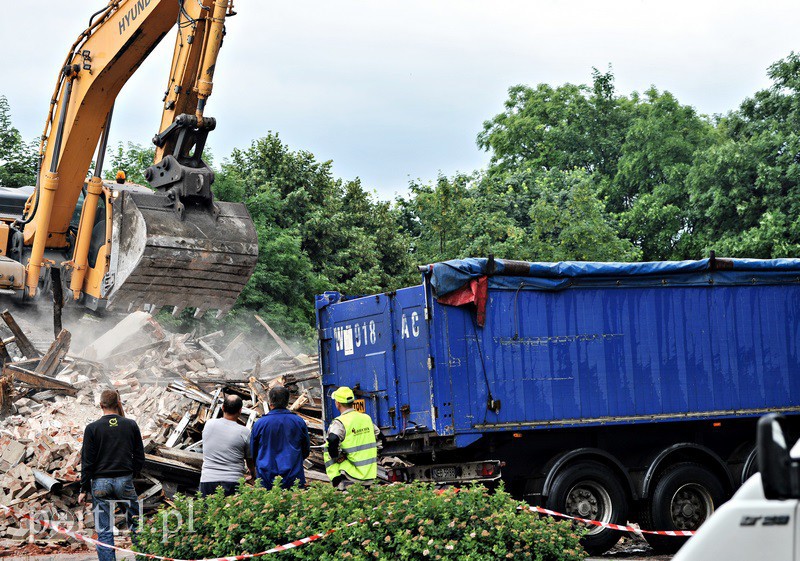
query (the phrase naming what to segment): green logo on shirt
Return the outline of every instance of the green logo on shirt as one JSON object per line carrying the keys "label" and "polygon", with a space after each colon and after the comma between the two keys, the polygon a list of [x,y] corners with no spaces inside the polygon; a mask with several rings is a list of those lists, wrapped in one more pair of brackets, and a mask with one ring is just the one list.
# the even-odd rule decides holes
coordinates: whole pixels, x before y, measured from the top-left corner
{"label": "green logo on shirt", "polygon": [[118,426],[118,420],[116,417],[112,417],[114,418],[109,419],[109,424],[111,427],[115,427]]}

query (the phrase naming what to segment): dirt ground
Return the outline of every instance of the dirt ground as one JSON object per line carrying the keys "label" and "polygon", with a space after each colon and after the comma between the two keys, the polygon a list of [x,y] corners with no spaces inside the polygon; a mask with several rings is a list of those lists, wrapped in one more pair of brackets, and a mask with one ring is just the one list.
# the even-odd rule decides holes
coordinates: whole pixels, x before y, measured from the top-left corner
{"label": "dirt ground", "polygon": [[614,560],[637,561],[668,561],[673,557],[670,555],[656,555],[652,549],[645,540],[637,537],[623,537],[617,545],[610,552],[598,557],[590,557],[588,561],[603,561]]}

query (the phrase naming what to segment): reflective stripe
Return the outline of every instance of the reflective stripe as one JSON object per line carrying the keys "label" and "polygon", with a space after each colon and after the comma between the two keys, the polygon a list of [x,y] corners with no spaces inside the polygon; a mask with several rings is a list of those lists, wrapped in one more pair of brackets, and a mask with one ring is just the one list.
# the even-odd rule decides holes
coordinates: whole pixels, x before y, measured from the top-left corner
{"label": "reflective stripe", "polygon": [[377,458],[378,452],[374,424],[368,415],[351,410],[341,414],[336,420],[344,427],[344,437],[340,444],[340,449],[344,456],[343,460],[338,462],[330,456],[326,448],[323,455],[327,475],[332,480],[344,472],[351,479],[362,481],[372,480],[377,477]]}
{"label": "reflective stripe", "polygon": [[341,448],[342,452],[349,454],[355,452],[372,449],[373,448],[377,448],[377,442],[373,442],[375,443],[370,443],[352,447],[345,448]]}
{"label": "reflective stripe", "polygon": [[[377,463],[377,458],[371,458],[354,462],[350,462],[355,466],[362,466],[369,465],[373,463]],[[324,463],[326,469],[335,464],[340,463],[333,460],[329,460]]]}

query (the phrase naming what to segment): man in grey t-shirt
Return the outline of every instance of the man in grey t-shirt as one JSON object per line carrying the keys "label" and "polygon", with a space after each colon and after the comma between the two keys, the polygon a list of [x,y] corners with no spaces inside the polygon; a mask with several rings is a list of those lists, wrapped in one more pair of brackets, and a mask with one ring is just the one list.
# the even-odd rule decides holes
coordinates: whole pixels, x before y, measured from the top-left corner
{"label": "man in grey t-shirt", "polygon": [[225,396],[222,409],[224,414],[222,418],[209,420],[205,425],[203,432],[203,461],[200,484],[200,494],[204,497],[215,492],[218,487],[222,487],[226,496],[234,494],[239,480],[246,474],[245,463],[251,475],[255,477],[254,466],[250,449],[250,431],[238,423],[243,404],[240,397],[233,395]]}

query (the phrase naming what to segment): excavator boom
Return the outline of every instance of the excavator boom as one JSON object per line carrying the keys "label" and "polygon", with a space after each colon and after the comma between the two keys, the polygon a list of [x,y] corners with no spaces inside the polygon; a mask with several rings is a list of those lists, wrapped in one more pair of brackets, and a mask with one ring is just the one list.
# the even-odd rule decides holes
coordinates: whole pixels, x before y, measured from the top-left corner
{"label": "excavator boom", "polygon": [[[215,173],[201,160],[206,137],[217,123],[203,113],[212,89],[213,75],[225,30],[226,17],[234,14],[231,0],[113,0],[93,15],[88,26],[69,51],[53,95],[40,152],[41,167],[36,189],[26,205],[25,216],[13,225],[28,255],[25,289],[30,297],[39,289],[48,267],[63,265],[51,256],[65,252],[70,293],[90,307],[187,307],[228,311],[254,271],[257,258],[257,236],[248,212],[243,204],[214,201],[211,189]],[[164,103],[161,130],[156,136],[156,162],[145,174],[153,190],[103,183],[101,171],[114,102],[123,85],[172,28],[178,28]],[[71,221],[82,191],[84,195],[78,228]],[[97,143],[101,142],[93,177],[86,181]]]}

